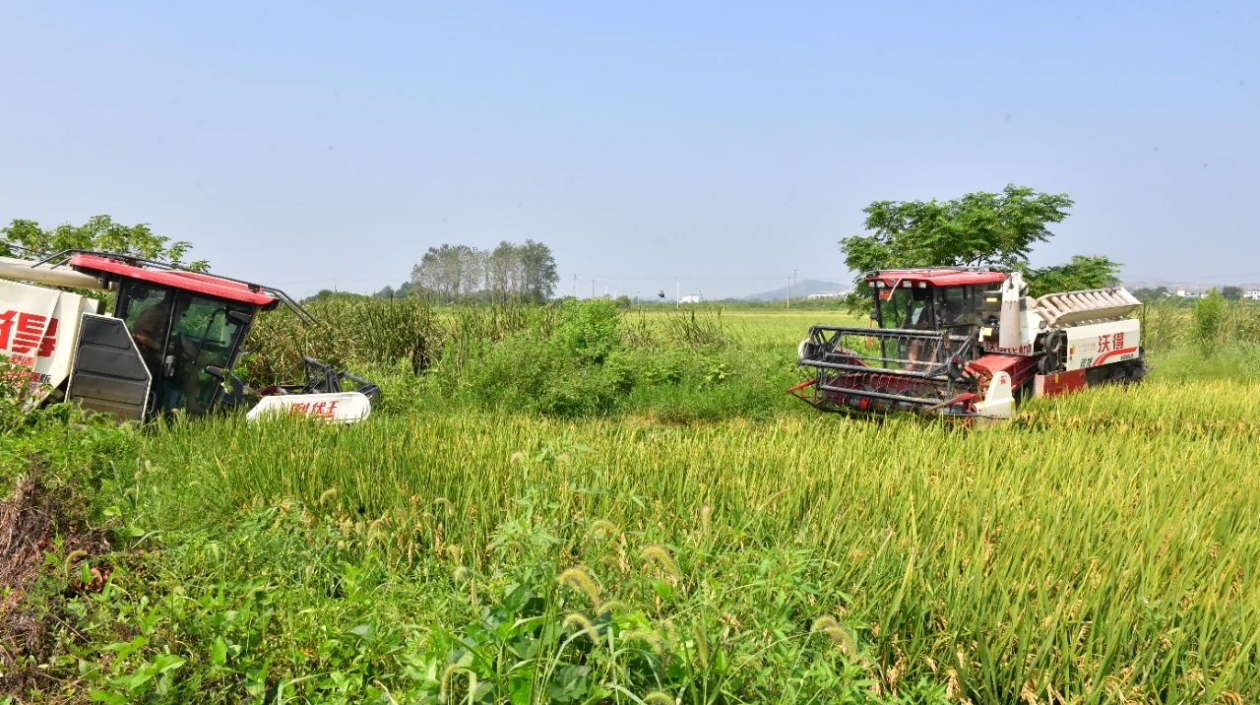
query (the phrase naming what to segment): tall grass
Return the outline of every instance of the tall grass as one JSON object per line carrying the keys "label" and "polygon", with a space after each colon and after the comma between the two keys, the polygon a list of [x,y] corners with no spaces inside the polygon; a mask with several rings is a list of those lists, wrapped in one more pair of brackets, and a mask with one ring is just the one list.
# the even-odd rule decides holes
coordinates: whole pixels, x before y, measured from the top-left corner
{"label": "tall grass", "polygon": [[[807,686],[801,675],[821,667],[841,693],[920,702],[965,698],[974,703],[1159,701],[1198,702],[1260,697],[1260,595],[1253,575],[1260,562],[1260,487],[1253,436],[1260,428],[1260,386],[1157,384],[1038,402],[1024,422],[976,429],[899,418],[880,425],[805,414],[763,423],[736,420],[683,428],[594,419],[575,423],[501,414],[438,414],[385,418],[345,430],[290,422],[251,427],[237,420],[169,427],[153,438],[146,455],[155,464],[136,484],[133,523],[157,531],[204,521],[183,551],[222,537],[241,517],[279,505],[328,522],[346,554],[329,563],[301,566],[302,540],[271,557],[306,576],[289,588],[290,609],[325,609],[321,574],[334,578],[345,561],[378,566],[358,589],[380,592],[393,621],[441,627],[445,646],[430,654],[434,636],[401,634],[398,649],[423,651],[443,669],[465,650],[485,648],[484,610],[503,612],[497,619],[594,630],[595,641],[577,661],[552,652],[560,667],[582,667],[586,684],[617,682],[639,696],[663,688],[689,702],[753,702]],[[622,670],[607,640],[634,630],[632,623],[654,635],[683,671]],[[392,692],[409,692],[406,663],[377,654],[372,676]],[[499,650],[475,671],[485,678],[534,663],[526,656]],[[170,581],[212,591],[214,581],[177,564]],[[554,611],[528,609],[506,597],[524,584]],[[319,661],[291,656],[286,678],[320,670]],[[564,587],[563,571],[576,565],[591,582]],[[406,603],[386,597],[421,574]],[[238,658],[266,659],[273,647],[261,642]],[[318,647],[299,638],[286,647],[294,655]],[[294,684],[293,691],[318,700],[319,687]],[[711,655],[721,652],[729,667],[715,671]],[[448,616],[434,608],[461,594]],[[506,674],[488,693],[508,694]],[[810,639],[832,634],[831,652]],[[598,606],[610,599],[622,606],[606,614]],[[170,648],[185,638],[174,624]],[[814,692],[817,701],[847,701]]]}
{"label": "tall grass", "polygon": [[[280,316],[269,334],[319,347],[335,362],[372,364],[391,375],[385,396],[433,395],[449,404],[387,406],[362,425],[340,428],[283,420],[253,426],[238,418],[165,422],[97,464],[112,469],[91,491],[100,516],[118,529],[112,578],[100,593],[56,593],[63,646],[38,666],[50,694],[112,702],[529,702],[643,703],[828,702],[960,703],[1249,702],[1260,697],[1260,482],[1254,438],[1260,431],[1260,383],[1239,378],[1182,383],[1160,361],[1207,365],[1184,331],[1194,315],[1148,308],[1147,339],[1157,371],[1149,384],[1032,401],[1013,423],[970,427],[905,418],[859,422],[795,407],[783,392],[801,329],[795,315],[730,323],[730,312],[609,317],[597,307],[433,308],[415,302],[332,304],[318,311],[330,326],[309,341]],[[614,406],[540,415],[526,412],[608,390]],[[1248,309],[1238,309],[1213,328],[1245,356]],[[259,353],[276,375],[294,362],[278,349]],[[49,565],[73,565],[50,547]]]}
{"label": "tall grass", "polygon": [[1142,338],[1144,347],[1151,352],[1164,352],[1182,349],[1207,350],[1233,345],[1260,346],[1260,304],[1248,301],[1225,301],[1217,297],[1200,299],[1192,304],[1172,301],[1157,301],[1144,304],[1137,314],[1142,323]]}

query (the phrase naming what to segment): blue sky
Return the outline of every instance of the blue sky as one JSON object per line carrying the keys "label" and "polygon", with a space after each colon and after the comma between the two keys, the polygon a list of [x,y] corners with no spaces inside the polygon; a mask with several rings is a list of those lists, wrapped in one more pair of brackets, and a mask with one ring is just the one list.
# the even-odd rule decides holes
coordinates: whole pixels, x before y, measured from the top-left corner
{"label": "blue sky", "polygon": [[0,219],[33,218],[48,226],[104,212],[193,243],[218,272],[268,282],[302,295],[323,287],[367,291],[403,281],[426,248],[446,242],[491,247],[501,240],[539,239],[553,247],[566,293],[592,291],[649,296],[682,280],[683,294],[738,295],[783,286],[794,268],[803,279],[846,280],[838,239],[861,232],[862,208],[873,200],[945,198],[1013,183],[1071,195],[1077,206],[1033,263],[1054,264],[1076,253],[1107,254],[1125,264],[1124,276],[1226,283],[1260,280],[1260,230],[1254,210],[1260,178],[1260,2],[749,3],[61,3],[5,1],[3,8]]}

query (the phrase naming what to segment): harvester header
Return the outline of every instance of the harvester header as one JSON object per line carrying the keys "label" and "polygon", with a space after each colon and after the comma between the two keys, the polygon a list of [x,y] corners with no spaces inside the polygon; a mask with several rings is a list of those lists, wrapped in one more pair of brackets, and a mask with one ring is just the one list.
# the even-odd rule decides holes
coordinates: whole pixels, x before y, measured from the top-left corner
{"label": "harvester header", "polygon": [[1030,395],[1056,394],[1103,382],[1129,382],[1141,379],[1148,370],[1140,344],[1140,322],[1130,316],[1141,303],[1122,287],[1049,294],[1035,299],[1028,296],[1021,273],[977,268],[938,268],[883,270],[864,277],[872,296],[872,328],[814,325],[798,348],[798,366],[812,370],[812,377],[789,391],[820,409],[877,412],[905,410],[945,416],[1011,418],[1018,400]]}

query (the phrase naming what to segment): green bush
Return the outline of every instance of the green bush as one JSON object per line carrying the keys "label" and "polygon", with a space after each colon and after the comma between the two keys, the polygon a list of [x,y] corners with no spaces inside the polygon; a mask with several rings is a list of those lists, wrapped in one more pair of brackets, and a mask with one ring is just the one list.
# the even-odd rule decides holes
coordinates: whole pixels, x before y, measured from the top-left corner
{"label": "green bush", "polygon": [[620,313],[614,301],[606,299],[594,299],[586,300],[566,299],[563,304],[555,334],[558,343],[572,356],[583,361],[597,364],[602,363],[620,342]]}
{"label": "green bush", "polygon": [[1194,329],[1201,347],[1205,355],[1210,355],[1215,349],[1220,341],[1224,325],[1227,303],[1216,289],[1212,289],[1207,295],[1197,301],[1193,310]]}

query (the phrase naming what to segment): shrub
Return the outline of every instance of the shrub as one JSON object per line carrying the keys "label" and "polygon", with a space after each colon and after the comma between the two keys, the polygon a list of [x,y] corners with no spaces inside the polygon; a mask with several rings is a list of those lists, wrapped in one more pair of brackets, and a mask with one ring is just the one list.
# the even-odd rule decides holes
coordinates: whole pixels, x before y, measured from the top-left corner
{"label": "shrub", "polygon": [[1199,343],[1205,355],[1210,355],[1220,341],[1226,312],[1226,302],[1216,289],[1212,289],[1207,295],[1197,301],[1193,310],[1194,329]]}

